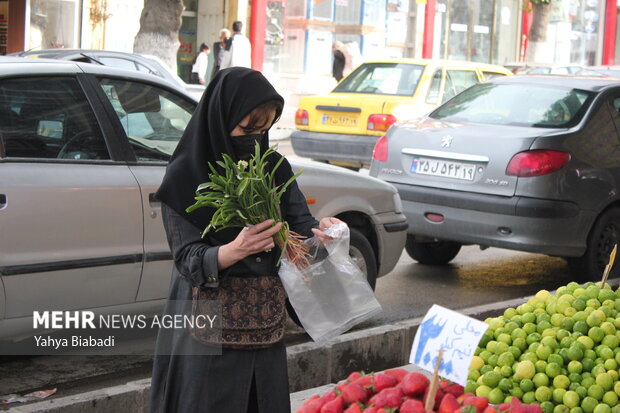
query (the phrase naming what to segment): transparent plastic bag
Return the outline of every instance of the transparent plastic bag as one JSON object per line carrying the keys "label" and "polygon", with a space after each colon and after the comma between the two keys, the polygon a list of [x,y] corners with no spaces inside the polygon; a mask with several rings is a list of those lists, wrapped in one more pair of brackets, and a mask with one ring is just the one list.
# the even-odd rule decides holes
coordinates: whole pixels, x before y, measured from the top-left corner
{"label": "transparent plastic bag", "polygon": [[349,255],[350,232],[347,224],[336,224],[323,232],[335,239],[324,243],[315,237],[305,241],[311,252],[310,265],[300,270],[284,258],[279,273],[290,302],[305,330],[315,342],[324,342],[337,336],[380,312],[381,308],[365,276]]}

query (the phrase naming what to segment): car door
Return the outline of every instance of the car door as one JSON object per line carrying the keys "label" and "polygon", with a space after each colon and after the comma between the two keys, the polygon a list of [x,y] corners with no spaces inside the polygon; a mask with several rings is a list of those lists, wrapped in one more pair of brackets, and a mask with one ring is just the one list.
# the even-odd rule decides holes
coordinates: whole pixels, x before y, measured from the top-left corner
{"label": "car door", "polygon": [[[104,95],[114,109],[131,150],[136,157],[129,167],[139,183],[143,205],[144,235],[144,266],[137,301],[143,301],[164,298],[167,294],[172,266],[171,256],[161,218],[161,204],[153,198],[162,181],[167,161],[178,143],[195,107],[196,103],[170,91],[153,85],[130,80],[99,77],[98,81]],[[123,101],[125,96],[140,97],[140,105],[133,105]]]}
{"label": "car door", "polygon": [[135,302],[142,263],[142,205],[136,181],[126,164],[112,160],[110,148],[114,146],[99,126],[108,120],[98,118],[85,93],[83,75],[50,75],[3,77],[0,81],[0,205],[0,272],[6,295],[5,318],[32,316],[32,309],[62,310],[101,307]]}

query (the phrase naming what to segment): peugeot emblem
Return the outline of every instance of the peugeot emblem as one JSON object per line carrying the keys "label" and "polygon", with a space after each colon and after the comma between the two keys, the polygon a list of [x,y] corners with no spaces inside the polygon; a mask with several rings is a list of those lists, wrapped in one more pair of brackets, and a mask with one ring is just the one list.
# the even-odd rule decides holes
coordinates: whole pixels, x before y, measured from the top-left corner
{"label": "peugeot emblem", "polygon": [[449,135],[445,135],[447,136],[442,137],[441,142],[441,147],[447,148],[450,147],[453,139],[453,137]]}

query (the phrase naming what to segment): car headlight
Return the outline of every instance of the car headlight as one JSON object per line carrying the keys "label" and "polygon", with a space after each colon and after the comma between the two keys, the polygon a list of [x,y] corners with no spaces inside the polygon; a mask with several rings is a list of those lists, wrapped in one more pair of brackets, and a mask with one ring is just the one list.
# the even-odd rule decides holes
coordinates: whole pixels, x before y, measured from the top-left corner
{"label": "car headlight", "polygon": [[398,213],[402,213],[403,209],[402,206],[402,202],[398,192],[397,192],[393,194],[394,208],[395,212]]}

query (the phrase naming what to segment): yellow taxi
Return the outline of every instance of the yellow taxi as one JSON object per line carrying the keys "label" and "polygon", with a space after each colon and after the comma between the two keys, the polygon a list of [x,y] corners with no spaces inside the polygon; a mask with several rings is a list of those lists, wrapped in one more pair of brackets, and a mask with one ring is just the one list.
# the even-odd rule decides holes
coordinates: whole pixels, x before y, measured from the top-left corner
{"label": "yellow taxi", "polygon": [[297,155],[357,168],[369,165],[375,143],[393,123],[422,116],[474,84],[499,76],[512,75],[509,70],[500,66],[471,62],[413,59],[391,59],[363,63],[346,77],[327,95],[302,97],[295,115],[296,130],[291,136],[292,147]]}

